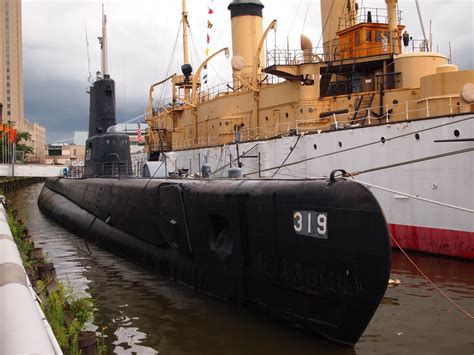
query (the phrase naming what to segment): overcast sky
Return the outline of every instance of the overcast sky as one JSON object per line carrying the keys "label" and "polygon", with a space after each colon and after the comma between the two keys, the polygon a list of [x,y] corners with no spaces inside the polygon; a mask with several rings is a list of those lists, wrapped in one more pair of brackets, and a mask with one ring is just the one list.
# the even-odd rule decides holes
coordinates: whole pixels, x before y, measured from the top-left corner
{"label": "overcast sky", "polygon": [[[100,69],[100,52],[97,38],[101,30],[101,3],[105,4],[108,22],[110,72],[116,82],[117,120],[121,122],[142,114],[147,101],[148,89],[150,85],[177,71],[182,63],[181,36],[176,42],[181,16],[181,0],[110,0],[106,1],[86,0],[23,0],[23,36],[25,115],[29,119],[45,126],[47,130],[47,138],[49,143],[73,137],[73,131],[88,130],[89,97],[86,93],[88,73],[87,51],[85,34],[87,25],[92,74]],[[448,44],[451,40],[453,62],[463,69],[474,69],[474,0],[420,0],[423,18],[428,31],[431,18],[433,25],[434,48],[448,55]],[[320,12],[319,0],[264,0],[264,28],[274,19],[278,19],[276,42],[278,47],[285,48],[288,37],[291,49],[299,49],[299,36],[303,31],[317,45],[321,37]],[[208,17],[215,25],[210,32],[212,52],[227,46],[231,48],[229,0],[187,0],[191,35],[190,45],[191,63],[196,70],[205,56],[207,25]],[[412,36],[421,39],[422,35],[414,1],[400,0],[398,5],[403,12],[403,21]],[[223,56],[214,60],[209,69],[209,85],[230,80],[230,60]],[[360,6],[385,8],[385,0],[359,1]],[[268,40],[268,46],[273,48],[276,38],[271,34]],[[208,15],[208,6],[213,8],[214,14]]]}

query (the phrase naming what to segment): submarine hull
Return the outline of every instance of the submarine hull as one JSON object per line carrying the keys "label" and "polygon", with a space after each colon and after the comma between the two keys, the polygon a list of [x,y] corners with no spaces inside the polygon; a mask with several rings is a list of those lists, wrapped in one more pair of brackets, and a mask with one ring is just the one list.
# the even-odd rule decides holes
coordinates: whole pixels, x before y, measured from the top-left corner
{"label": "submarine hull", "polygon": [[173,279],[209,295],[276,318],[311,331],[338,343],[352,346],[358,341],[376,310],[385,292],[390,274],[391,260],[390,240],[385,219],[379,205],[368,189],[354,182],[342,179],[335,181],[168,180],[127,179],[123,180],[90,178],[86,179],[48,179],[37,201],[42,212],[76,234],[154,272]]}

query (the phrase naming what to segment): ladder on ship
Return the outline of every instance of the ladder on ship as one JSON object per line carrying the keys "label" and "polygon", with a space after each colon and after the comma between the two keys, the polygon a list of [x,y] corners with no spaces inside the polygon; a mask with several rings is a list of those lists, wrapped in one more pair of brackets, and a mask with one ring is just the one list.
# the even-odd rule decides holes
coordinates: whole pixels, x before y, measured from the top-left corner
{"label": "ladder on ship", "polygon": [[367,117],[369,111],[372,106],[373,101],[375,96],[375,94],[370,94],[366,95],[361,95],[356,98],[355,112],[352,118],[351,119],[351,123],[354,124],[359,123],[364,124]]}
{"label": "ladder on ship", "polygon": [[153,130],[156,132],[157,132],[159,138],[160,148],[161,152],[166,152],[170,151],[171,147],[170,148],[168,142],[166,139],[166,131],[168,131],[164,128],[158,128]]}

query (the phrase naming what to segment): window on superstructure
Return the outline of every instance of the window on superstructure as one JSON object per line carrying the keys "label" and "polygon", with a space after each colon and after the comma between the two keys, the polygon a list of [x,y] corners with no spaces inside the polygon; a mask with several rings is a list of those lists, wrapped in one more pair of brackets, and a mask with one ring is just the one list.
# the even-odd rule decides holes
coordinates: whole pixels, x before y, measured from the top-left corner
{"label": "window on superstructure", "polygon": [[357,31],[355,34],[355,40],[356,44],[359,44],[360,42],[360,31]]}
{"label": "window on superstructure", "polygon": [[375,41],[380,43],[382,41],[382,37],[380,31],[376,31],[375,37]]}
{"label": "window on superstructure", "polygon": [[372,40],[372,31],[368,30],[366,32],[366,40],[367,42],[371,42]]}

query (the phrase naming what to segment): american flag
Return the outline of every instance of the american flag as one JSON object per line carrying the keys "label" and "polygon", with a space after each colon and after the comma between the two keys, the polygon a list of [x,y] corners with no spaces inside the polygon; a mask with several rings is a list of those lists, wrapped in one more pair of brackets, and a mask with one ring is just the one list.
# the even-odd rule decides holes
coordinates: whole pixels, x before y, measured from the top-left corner
{"label": "american flag", "polygon": [[140,124],[139,120],[138,122],[137,120],[137,127],[136,131],[138,142],[141,143],[142,139]]}

